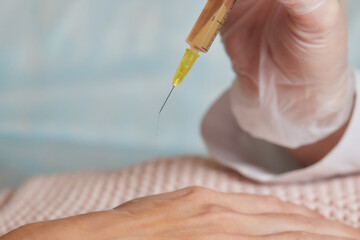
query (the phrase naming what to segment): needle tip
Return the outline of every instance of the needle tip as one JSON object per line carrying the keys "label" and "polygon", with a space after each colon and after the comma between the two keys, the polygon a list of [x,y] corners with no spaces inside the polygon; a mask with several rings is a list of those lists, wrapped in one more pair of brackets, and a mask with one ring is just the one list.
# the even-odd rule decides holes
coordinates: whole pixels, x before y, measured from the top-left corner
{"label": "needle tip", "polygon": [[159,116],[160,115],[167,102],[175,87],[176,86],[172,86],[172,88],[166,99],[161,108],[159,112]]}

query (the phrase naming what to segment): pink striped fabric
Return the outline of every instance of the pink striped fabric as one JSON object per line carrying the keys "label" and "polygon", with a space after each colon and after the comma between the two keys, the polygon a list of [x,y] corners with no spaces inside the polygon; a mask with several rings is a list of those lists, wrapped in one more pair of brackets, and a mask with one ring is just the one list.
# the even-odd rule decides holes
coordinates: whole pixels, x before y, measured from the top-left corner
{"label": "pink striped fabric", "polygon": [[153,161],[129,168],[117,171],[71,174],[34,178],[15,191],[7,191],[0,194],[0,236],[15,228],[28,223],[66,217],[89,212],[113,208],[124,202],[138,197],[171,191],[189,186],[202,186],[224,192],[257,194],[264,195],[274,195],[285,201],[290,201],[317,210],[327,218],[339,221],[356,227],[360,227],[360,175],[348,176],[308,183],[272,185],[258,184],[245,179],[232,170],[223,167],[207,159],[199,157],[177,157],[179,158],[164,159]]}

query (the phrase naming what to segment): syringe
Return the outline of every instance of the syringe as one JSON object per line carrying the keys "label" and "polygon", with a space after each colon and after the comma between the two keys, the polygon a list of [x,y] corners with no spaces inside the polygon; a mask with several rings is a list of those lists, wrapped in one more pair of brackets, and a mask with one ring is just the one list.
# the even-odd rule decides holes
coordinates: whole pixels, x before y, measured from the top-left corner
{"label": "syringe", "polygon": [[199,52],[207,53],[227,18],[236,1],[237,0],[208,0],[208,1],[202,12],[189,35],[186,41],[189,44],[190,48],[186,49],[186,52],[179,66],[173,79],[172,88],[160,110],[159,114],[160,114],[175,87],[181,84],[183,80],[192,67],[199,56]]}

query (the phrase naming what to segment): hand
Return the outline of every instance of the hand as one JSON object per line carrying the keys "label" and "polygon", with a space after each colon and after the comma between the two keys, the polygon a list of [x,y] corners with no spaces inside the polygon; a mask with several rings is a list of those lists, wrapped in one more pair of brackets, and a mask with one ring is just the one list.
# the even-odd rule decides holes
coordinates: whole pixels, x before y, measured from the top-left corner
{"label": "hand", "polygon": [[318,214],[303,207],[281,201],[273,197],[269,197],[239,194],[225,194],[198,187],[192,187],[174,192],[137,199],[123,204],[113,210],[83,215],[65,219],[28,225],[12,232],[5,236],[1,240],[23,239],[36,240],[50,239],[63,240],[71,239],[76,240],[172,240],[178,239],[185,240],[250,240],[312,239],[321,240],[360,239],[360,231],[344,225],[324,219]]}
{"label": "hand", "polygon": [[346,123],[352,110],[354,95],[354,82],[352,70],[348,63],[347,56],[347,41],[346,0],[268,0],[264,1],[244,0],[238,0],[222,31],[223,42],[232,61],[233,67],[237,75],[231,94],[233,111],[237,113],[239,125],[253,136],[287,147],[295,148],[307,144],[312,144],[332,134]]}

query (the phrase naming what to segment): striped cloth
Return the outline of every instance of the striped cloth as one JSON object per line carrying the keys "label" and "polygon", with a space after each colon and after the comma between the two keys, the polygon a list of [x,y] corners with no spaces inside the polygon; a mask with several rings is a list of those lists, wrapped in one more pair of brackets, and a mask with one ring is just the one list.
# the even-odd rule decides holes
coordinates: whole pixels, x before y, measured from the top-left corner
{"label": "striped cloth", "polygon": [[264,195],[274,195],[285,201],[289,201],[309,207],[318,211],[327,218],[339,221],[355,227],[360,227],[360,175],[341,177],[309,183],[274,184],[270,185],[260,184],[247,180],[232,170],[223,167],[208,159],[200,157],[180,157],[168,159],[160,159],[129,168],[117,171],[71,174],[34,178],[15,191],[6,191],[0,194],[0,236],[15,228],[28,223],[66,217],[94,211],[104,210],[113,208],[126,201],[139,197],[171,191],[189,186],[201,186],[224,192],[257,194]]}

